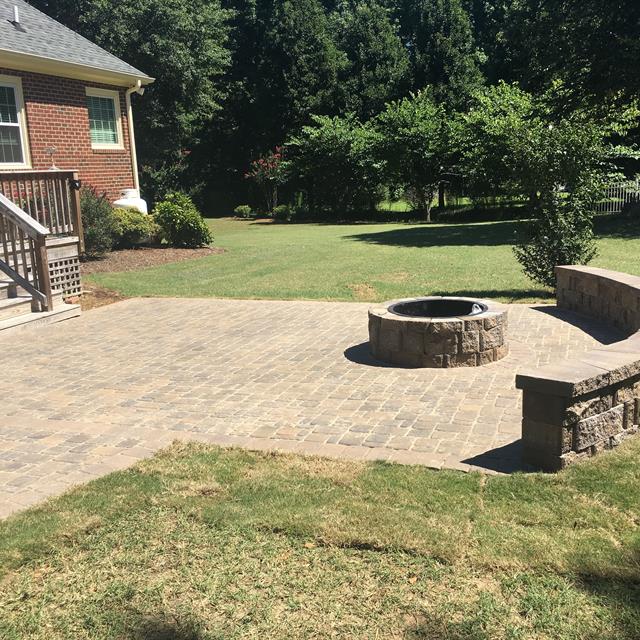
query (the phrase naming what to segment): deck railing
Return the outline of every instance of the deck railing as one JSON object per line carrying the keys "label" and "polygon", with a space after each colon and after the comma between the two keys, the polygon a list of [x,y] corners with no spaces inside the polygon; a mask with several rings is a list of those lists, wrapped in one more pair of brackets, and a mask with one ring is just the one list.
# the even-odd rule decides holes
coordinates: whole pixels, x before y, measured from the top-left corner
{"label": "deck railing", "polygon": [[32,295],[34,311],[49,311],[53,309],[52,293],[46,242],[49,230],[26,213],[4,195],[0,194],[0,270],[16,284]]}
{"label": "deck railing", "polygon": [[80,183],[77,171],[50,170],[45,171],[12,172],[0,173],[0,193],[10,200],[41,225],[49,229],[51,234],[57,236],[78,236],[81,252],[84,243],[79,192]]}

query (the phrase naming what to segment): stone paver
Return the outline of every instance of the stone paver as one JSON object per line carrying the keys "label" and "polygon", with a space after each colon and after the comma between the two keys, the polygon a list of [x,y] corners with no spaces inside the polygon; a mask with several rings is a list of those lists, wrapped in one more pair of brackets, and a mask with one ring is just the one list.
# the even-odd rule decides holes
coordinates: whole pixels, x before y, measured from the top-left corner
{"label": "stone paver", "polygon": [[514,384],[516,370],[571,356],[618,337],[600,325],[580,325],[575,315],[558,316],[553,309],[512,305],[509,310],[509,355],[499,362],[472,369],[404,369],[378,364],[367,354],[367,304],[344,303],[173,299],[134,299],[83,314],[81,319],[0,337],[6,381],[0,411],[0,518],[76,484],[125,467],[180,438],[221,444],[370,460],[377,459],[469,470],[509,471],[519,466],[521,398]]}

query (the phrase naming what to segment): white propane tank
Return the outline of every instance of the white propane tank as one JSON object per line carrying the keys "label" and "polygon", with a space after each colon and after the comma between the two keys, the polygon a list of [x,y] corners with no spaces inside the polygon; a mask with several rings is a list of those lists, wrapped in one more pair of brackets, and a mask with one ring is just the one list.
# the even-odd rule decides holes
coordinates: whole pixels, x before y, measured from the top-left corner
{"label": "white propane tank", "polygon": [[121,198],[113,202],[113,206],[117,208],[134,209],[146,214],[148,210],[146,201],[140,197],[138,190],[134,189],[126,189],[121,192]]}

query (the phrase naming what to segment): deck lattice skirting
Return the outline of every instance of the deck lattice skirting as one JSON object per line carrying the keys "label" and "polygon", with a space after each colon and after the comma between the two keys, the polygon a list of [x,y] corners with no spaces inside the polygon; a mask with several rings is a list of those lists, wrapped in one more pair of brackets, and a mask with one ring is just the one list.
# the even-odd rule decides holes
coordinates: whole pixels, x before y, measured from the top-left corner
{"label": "deck lattice skirting", "polygon": [[640,420],[640,277],[596,268],[573,266],[556,267],[558,307],[598,319],[619,329],[629,337],[619,342],[597,348],[574,360],[550,365],[516,376],[516,386],[523,390],[523,419],[522,424],[523,462],[548,471],[555,471],[617,445],[629,436],[638,432]]}

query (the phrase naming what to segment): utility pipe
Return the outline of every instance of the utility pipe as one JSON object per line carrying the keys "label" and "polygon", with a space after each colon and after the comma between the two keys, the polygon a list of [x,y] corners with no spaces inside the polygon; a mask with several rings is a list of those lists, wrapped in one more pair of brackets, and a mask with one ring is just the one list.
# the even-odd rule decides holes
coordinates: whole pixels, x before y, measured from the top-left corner
{"label": "utility pipe", "polygon": [[134,182],[134,187],[138,193],[138,197],[140,197],[140,190],[138,172],[138,168],[136,151],[134,127],[131,100],[131,94],[136,93],[142,95],[144,91],[141,80],[137,80],[136,84],[132,87],[126,90],[125,95],[125,99],[126,105],[129,137],[132,166],[132,170]]}

